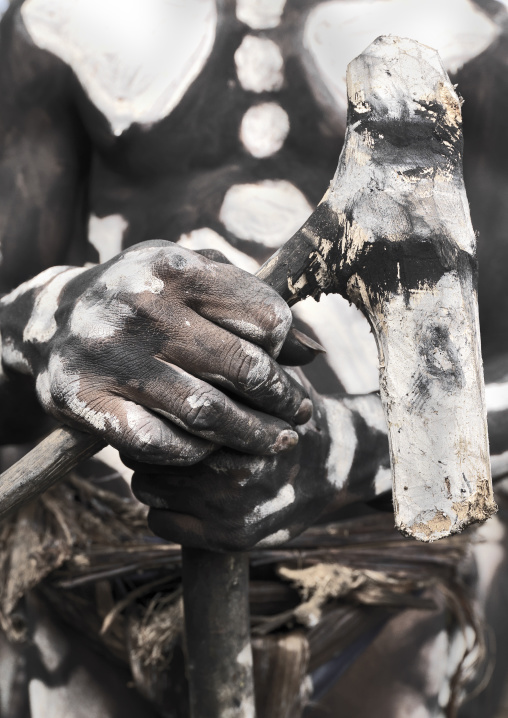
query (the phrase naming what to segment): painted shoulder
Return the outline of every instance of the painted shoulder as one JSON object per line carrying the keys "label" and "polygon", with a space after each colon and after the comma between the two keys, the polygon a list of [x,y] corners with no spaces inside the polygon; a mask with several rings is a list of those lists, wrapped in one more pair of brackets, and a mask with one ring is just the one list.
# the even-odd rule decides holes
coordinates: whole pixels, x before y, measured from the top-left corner
{"label": "painted shoulder", "polygon": [[483,52],[499,35],[499,27],[471,0],[427,0],[423,3],[418,0],[371,0],[347,2],[340,0],[316,3],[309,14],[304,29],[303,40],[304,46],[312,61],[311,68],[315,91],[316,74],[327,90],[329,100],[344,119],[347,106],[345,75],[347,64],[379,35],[391,35],[410,38],[438,50],[448,72],[455,73],[467,62]]}
{"label": "painted shoulder", "polygon": [[94,105],[102,112],[109,122],[113,133],[118,136],[133,123],[148,125],[163,119],[175,108],[201,71],[212,50],[216,34],[217,12],[215,0],[81,0],[26,0],[21,9],[22,18],[32,40],[37,46],[58,56],[71,67]]}

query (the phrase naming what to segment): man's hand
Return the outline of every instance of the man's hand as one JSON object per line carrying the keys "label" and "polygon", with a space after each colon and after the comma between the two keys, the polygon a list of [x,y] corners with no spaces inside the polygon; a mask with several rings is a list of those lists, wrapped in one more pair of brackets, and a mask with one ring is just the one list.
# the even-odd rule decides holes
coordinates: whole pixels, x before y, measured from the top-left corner
{"label": "man's hand", "polygon": [[320,515],[356,500],[368,501],[389,490],[391,486],[386,428],[381,403],[377,395],[330,397],[320,396],[305,384],[313,403],[313,417],[304,425],[296,428],[299,438],[297,447],[276,456],[254,457],[225,449],[216,452],[194,466],[173,468],[142,465],[124,459],[124,463],[134,470],[132,489],[137,498],[150,507],[148,522],[153,532],[161,537],[187,546],[228,551],[283,544],[314,523]]}
{"label": "man's hand", "polygon": [[257,545],[276,545],[285,542],[315,521],[334,497],[336,489],[328,479],[326,465],[330,442],[324,408],[320,398],[314,395],[313,418],[303,426],[296,429],[299,437],[298,445],[291,450],[274,456],[253,457],[230,449],[221,449],[194,466],[172,468],[137,464],[124,459],[125,463],[135,470],[131,486],[136,498],[151,507],[148,517],[149,526],[155,534],[186,546],[229,551],[234,550],[248,550]]}
{"label": "man's hand", "polygon": [[308,420],[312,407],[304,389],[275,362],[291,326],[291,313],[284,301],[262,281],[231,265],[221,264],[169,242],[157,240],[132,247],[107,263],[90,269],[53,267],[3,298],[0,307],[4,368],[34,376],[38,395],[45,409],[64,422],[102,436],[106,441],[133,459],[156,464],[193,464],[209,454],[218,445],[261,456],[271,456],[298,443],[292,425]]}

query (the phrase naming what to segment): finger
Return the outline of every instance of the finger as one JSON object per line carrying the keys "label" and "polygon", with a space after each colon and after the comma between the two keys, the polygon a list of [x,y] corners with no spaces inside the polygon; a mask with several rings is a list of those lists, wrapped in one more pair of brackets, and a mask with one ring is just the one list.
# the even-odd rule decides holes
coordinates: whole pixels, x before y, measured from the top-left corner
{"label": "finger", "polygon": [[317,342],[307,335],[297,329],[293,326],[290,330],[278,357],[278,363],[287,366],[300,366],[310,363],[319,353],[326,353],[326,350]]}
{"label": "finger", "polygon": [[247,551],[257,542],[260,534],[241,526],[214,526],[191,515],[158,509],[150,509],[147,519],[149,527],[153,533],[167,540],[189,547],[220,551]]}
{"label": "finger", "polygon": [[255,408],[290,422],[304,423],[311,417],[312,405],[304,388],[284,371],[263,349],[233,334],[214,325],[195,314],[189,316],[187,320],[180,322],[177,337],[174,332],[161,351],[162,358],[185,369],[193,375],[233,392]]}
{"label": "finger", "polygon": [[192,516],[159,509],[150,509],[147,518],[147,522],[150,529],[154,534],[166,540],[192,548],[213,548],[209,543],[205,534],[204,522]]}
{"label": "finger", "polygon": [[221,522],[238,523],[258,507],[270,502],[279,491],[270,484],[280,484],[280,476],[271,481],[269,485],[261,481],[250,481],[253,472],[243,472],[246,480],[242,480],[242,471],[235,470],[233,474],[220,474],[210,471],[206,465],[201,463],[192,467],[174,467],[172,471],[157,475],[143,471],[135,471],[132,478],[131,487],[134,494],[141,502],[151,507],[169,510],[181,513],[187,513],[204,520]]}
{"label": "finger", "polygon": [[[182,514],[188,514],[203,520],[211,516],[212,511],[209,506],[202,490],[204,477],[198,482],[186,479],[181,476],[169,478],[166,474],[157,476],[135,472],[131,481],[131,489],[135,497],[144,504],[152,508],[168,510]],[[213,499],[215,500],[218,487],[214,483],[213,492]]]}
{"label": "finger", "polygon": [[58,389],[58,385],[53,384],[51,401],[58,416],[67,422],[101,437],[119,451],[132,458],[143,462],[167,465],[185,465],[197,463],[214,450],[214,444],[188,433],[132,401],[99,390],[89,382],[82,379],[78,388],[72,385],[64,391]]}
{"label": "finger", "polygon": [[[292,315],[286,303],[272,288],[256,277],[232,265],[214,261],[202,255],[170,242],[155,240],[131,247],[115,259],[117,273],[127,264],[130,272],[134,266],[133,259],[142,259],[149,264],[151,274],[162,284],[162,291],[173,299],[179,293],[188,306],[206,318],[250,341],[263,347],[272,356],[277,356],[291,325]],[[111,266],[106,265],[100,270],[104,275],[111,271]]]}
{"label": "finger", "polygon": [[114,433],[109,432],[108,442],[119,451],[139,461],[166,466],[170,465],[182,467],[199,463],[217,447],[211,442],[195,436],[178,427],[136,403],[124,400],[119,397],[113,397],[115,408],[119,415],[120,432],[113,425]]}
{"label": "finger", "polygon": [[261,346],[273,357],[277,356],[284,342],[292,322],[292,314],[286,302],[269,286],[255,276],[235,266],[222,264],[219,269],[216,263],[203,257],[203,270],[189,277],[192,289],[189,293],[188,305],[205,318],[249,341]]}
{"label": "finger", "polygon": [[270,455],[294,447],[298,441],[298,436],[288,424],[275,417],[254,410],[242,405],[225,395],[218,389],[175,366],[160,360],[149,358],[140,368],[133,367],[133,373],[136,378],[117,390],[127,393],[127,397],[163,416],[189,433],[211,442],[249,453]]}
{"label": "finger", "polygon": [[218,263],[227,264],[233,264],[221,251],[214,249],[202,249],[200,250],[194,250],[198,254],[206,258]]}

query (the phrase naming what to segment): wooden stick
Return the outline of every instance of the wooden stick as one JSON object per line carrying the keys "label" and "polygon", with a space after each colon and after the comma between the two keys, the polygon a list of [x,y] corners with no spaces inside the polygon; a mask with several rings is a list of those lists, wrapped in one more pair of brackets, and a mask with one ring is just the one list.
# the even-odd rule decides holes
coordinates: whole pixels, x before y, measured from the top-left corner
{"label": "wooden stick", "polygon": [[33,500],[72,470],[79,463],[89,458],[102,449],[106,444],[103,440],[86,433],[67,427],[60,427],[53,432],[0,476],[0,519],[4,518],[24,504]]}
{"label": "wooden stick", "polygon": [[190,691],[191,718],[254,718],[255,714],[249,605],[249,560],[247,554],[235,553],[222,554],[183,547],[182,552],[186,647],[187,651],[187,673]]}

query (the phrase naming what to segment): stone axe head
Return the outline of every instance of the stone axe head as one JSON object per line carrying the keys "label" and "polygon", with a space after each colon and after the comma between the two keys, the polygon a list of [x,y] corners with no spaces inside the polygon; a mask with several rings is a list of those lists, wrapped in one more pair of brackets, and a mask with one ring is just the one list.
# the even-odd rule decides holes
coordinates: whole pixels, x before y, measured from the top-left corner
{"label": "stone axe head", "polygon": [[488,518],[496,509],[492,493],[477,304],[475,235],[472,228],[462,174],[462,142],[460,101],[435,50],[411,40],[390,36],[380,37],[349,65],[347,75],[349,108],[346,138],[334,179],[316,211],[301,229],[259,272],[292,304],[305,297],[337,292],[358,306],[370,322],[378,347],[381,395],[389,431],[396,524],[401,531],[420,540],[431,541],[462,530],[468,524]]}

